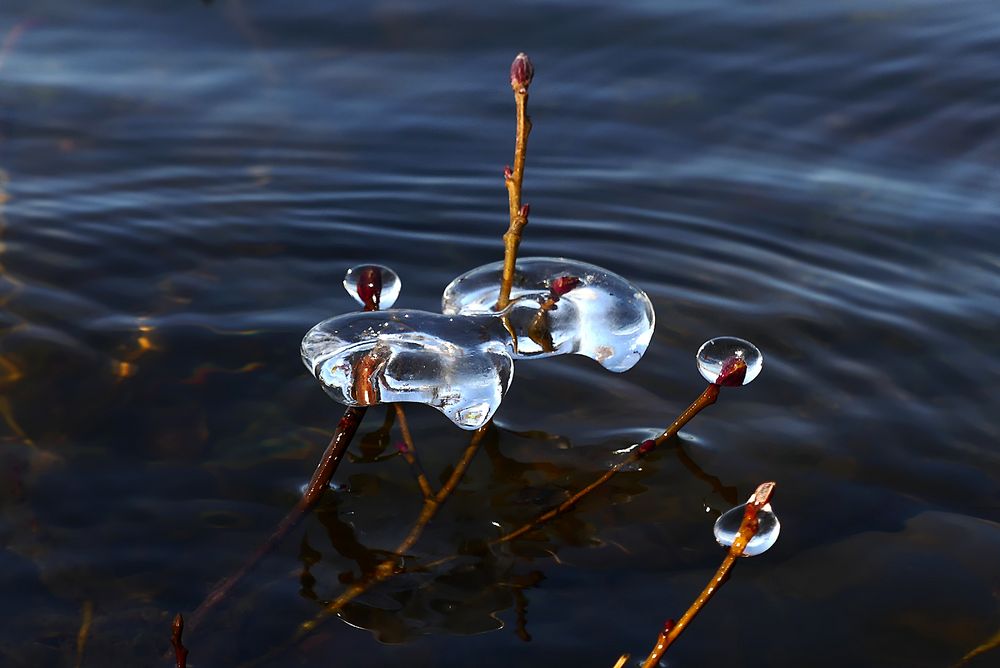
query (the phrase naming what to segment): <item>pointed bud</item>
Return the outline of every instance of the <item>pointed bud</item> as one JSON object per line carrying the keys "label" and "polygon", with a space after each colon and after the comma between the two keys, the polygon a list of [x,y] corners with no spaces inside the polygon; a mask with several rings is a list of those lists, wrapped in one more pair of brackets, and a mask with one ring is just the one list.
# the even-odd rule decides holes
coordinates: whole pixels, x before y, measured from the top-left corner
{"label": "pointed bud", "polygon": [[377,310],[379,307],[379,303],[382,290],[382,273],[380,267],[368,266],[360,270],[358,279],[357,292],[359,297],[365,305],[365,310]]}
{"label": "pointed bud", "polygon": [[527,89],[533,79],[534,71],[533,65],[527,55],[523,52],[518,54],[512,63],[510,71],[511,86],[518,91],[523,91]]}
{"label": "pointed bud", "polygon": [[520,217],[526,221],[530,213],[530,204],[524,204],[520,210]]}
{"label": "pointed bud", "polygon": [[734,355],[726,360],[723,365],[715,382],[716,385],[723,386],[743,386],[748,366],[742,357]]}
{"label": "pointed bud", "polygon": [[667,619],[664,624],[663,630],[662,631],[663,635],[668,635],[672,631],[676,624],[676,621],[673,619]]}
{"label": "pointed bud", "polygon": [[638,451],[640,455],[644,455],[648,453],[653,450],[656,446],[655,440],[651,439],[647,439],[640,444]]}
{"label": "pointed bud", "polygon": [[513,178],[513,172],[510,166],[506,165],[504,171],[504,176],[505,180],[509,180]]}
{"label": "pointed bud", "polygon": [[401,454],[406,455],[409,451],[407,444],[403,441],[399,441],[395,443],[396,450]]}
{"label": "pointed bud", "polygon": [[551,284],[550,291],[554,298],[558,298],[563,296],[580,285],[581,281],[578,277],[568,275],[566,276],[561,276],[553,280]]}

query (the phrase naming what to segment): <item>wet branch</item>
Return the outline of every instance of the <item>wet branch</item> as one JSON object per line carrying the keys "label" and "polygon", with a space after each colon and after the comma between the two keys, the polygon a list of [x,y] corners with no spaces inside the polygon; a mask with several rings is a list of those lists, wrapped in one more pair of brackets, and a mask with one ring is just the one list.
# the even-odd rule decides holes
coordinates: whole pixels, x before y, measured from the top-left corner
{"label": "wet branch", "polygon": [[182,644],[182,638],[184,627],[184,621],[182,616],[179,612],[174,618],[172,625],[172,630],[171,641],[174,652],[176,664],[176,668],[186,668],[186,664],[188,652],[187,648]]}
{"label": "wet branch", "polygon": [[649,655],[642,664],[642,668],[655,668],[665,652],[727,579],[731,570],[746,548],[751,539],[756,535],[759,525],[758,512],[770,502],[775,486],[775,482],[766,482],[758,486],[751,501],[747,505],[739,530],[722,563],[707,585],[680,619],[674,624],[671,619],[666,623]]}
{"label": "wet branch", "polygon": [[528,205],[522,205],[522,188],[527,142],[532,125],[527,113],[528,90],[534,74],[533,65],[526,54],[520,52],[511,65],[511,85],[514,92],[517,119],[515,148],[513,169],[506,167],[504,175],[508,193],[510,225],[503,237],[505,249],[501,287],[496,309],[503,310],[509,303],[514,277],[517,254],[523,230],[528,221],[529,209]]}
{"label": "wet branch", "polygon": [[400,447],[399,450],[401,454],[413,470],[422,493],[425,499],[430,499],[434,496],[434,492],[430,484],[423,468],[417,458],[415,446],[404,411],[401,405],[397,403],[392,405],[397,416],[400,432],[402,436],[405,447]]}
{"label": "wet branch", "polygon": [[719,394],[719,385],[713,383],[709,385],[695,401],[676,418],[672,424],[657,437],[643,442],[628,455],[615,464],[597,479],[557,506],[541,514],[524,525],[493,540],[490,544],[499,544],[511,541],[560,516],[573,509],[580,501],[612,479],[620,471],[641,460],[656,447],[671,439],[696,415],[705,408],[715,403]]}

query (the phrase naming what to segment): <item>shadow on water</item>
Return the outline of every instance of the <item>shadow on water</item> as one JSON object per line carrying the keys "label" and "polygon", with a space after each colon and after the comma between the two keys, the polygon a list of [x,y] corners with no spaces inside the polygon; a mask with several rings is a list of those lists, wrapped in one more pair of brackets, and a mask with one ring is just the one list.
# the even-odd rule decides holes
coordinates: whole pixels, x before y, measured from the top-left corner
{"label": "shadow on water", "polygon": [[[621,652],[643,653],[663,618],[680,614],[719,562],[711,522],[766,478],[778,481],[782,538],[766,557],[748,563],[670,652],[679,665],[949,665],[1000,629],[1000,512],[996,411],[999,213],[996,53],[1000,24],[989,2],[808,2],[547,3],[494,5],[300,2],[7,2],[0,9],[0,616],[0,664],[12,666],[162,666],[173,612],[191,610],[214,582],[240,564],[294,502],[340,413],[299,363],[299,341],[314,322],[354,307],[339,286],[344,269],[363,260],[390,264],[404,280],[399,306],[435,310],[451,277],[499,257],[507,210],[501,168],[511,159],[512,113],[505,76],[512,54],[528,50],[537,66],[525,194],[533,209],[522,252],[573,257],[606,266],[646,289],[657,309],[657,331],[642,363],[620,377],[579,358],[520,364],[493,431],[461,486],[403,565],[413,567],[459,552],[454,562],[402,575],[369,592],[303,642],[284,648],[298,625],[389,553],[419,511],[419,490],[374,410],[319,510],[189,640],[192,665],[236,665],[284,647],[266,665],[503,665],[551,662],[609,667]],[[767,357],[762,377],[705,412],[668,447],[552,525],[500,548],[483,544],[586,484],[624,448],[667,424],[700,390],[692,355],[702,341],[722,333],[751,338]],[[432,479],[449,470],[465,439],[432,410],[412,410],[413,433]],[[767,627],[745,623],[751,606]]]}

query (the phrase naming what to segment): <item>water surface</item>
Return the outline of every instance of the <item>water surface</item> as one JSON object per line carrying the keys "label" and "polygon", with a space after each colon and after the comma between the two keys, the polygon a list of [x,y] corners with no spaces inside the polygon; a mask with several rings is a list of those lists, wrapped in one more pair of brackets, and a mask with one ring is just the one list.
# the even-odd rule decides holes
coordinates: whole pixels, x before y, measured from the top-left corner
{"label": "water surface", "polygon": [[[946,666],[1000,628],[1000,457],[997,453],[1000,161],[1000,17],[993,2],[922,0],[596,3],[322,2],[4,1],[0,14],[0,611],[0,663],[6,666],[162,666],[173,613],[192,610],[213,583],[239,565],[291,506],[341,413],[298,361],[299,339],[316,321],[356,307],[339,286],[345,268],[364,260],[387,264],[403,276],[399,307],[438,309],[441,290],[457,274],[500,257],[507,212],[501,171],[513,152],[513,107],[505,73],[514,54],[527,50],[536,64],[525,197],[533,207],[523,253],[568,256],[607,267],[648,290],[657,311],[657,331],[642,363],[619,377],[582,358],[521,363],[492,433],[464,482],[411,556],[429,561],[520,523],[590,481],[625,446],[660,430],[703,389],[693,353],[708,338],[726,333],[754,341],[766,355],[765,371],[750,387],[731,391],[685,429],[677,442],[538,535],[425,574],[406,575],[375,589],[302,643],[287,644],[296,627],[398,543],[420,508],[416,483],[379,429],[384,413],[373,409],[336,480],[343,484],[198,632],[188,635],[192,666],[235,666],[266,655],[261,665],[612,665],[622,651],[644,656],[664,619],[680,615],[722,559],[711,523],[765,480],[775,480],[782,536],[769,553],[745,563],[668,655],[670,666]],[[413,407],[408,414],[432,481],[457,458],[467,437],[432,409]]]}

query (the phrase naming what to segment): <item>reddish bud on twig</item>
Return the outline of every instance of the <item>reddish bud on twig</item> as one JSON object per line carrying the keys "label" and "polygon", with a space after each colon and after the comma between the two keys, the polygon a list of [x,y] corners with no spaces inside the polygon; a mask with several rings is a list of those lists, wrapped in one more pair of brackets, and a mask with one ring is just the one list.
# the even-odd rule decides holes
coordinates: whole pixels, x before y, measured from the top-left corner
{"label": "reddish bud on twig", "polygon": [[666,635],[670,633],[676,624],[676,621],[673,619],[667,619],[664,624],[662,632],[663,635]]}
{"label": "reddish bud on twig", "polygon": [[504,171],[504,177],[505,181],[508,181],[513,178],[513,172],[510,166],[506,165]]}
{"label": "reddish bud on twig", "polygon": [[511,85],[516,90],[523,91],[527,89],[533,79],[534,71],[533,65],[527,55],[523,52],[518,54],[512,63],[510,70]]}
{"label": "reddish bud on twig", "polygon": [[373,266],[367,266],[360,270],[357,287],[357,291],[358,295],[367,308],[371,306],[378,310],[382,286],[382,273],[380,268]]}
{"label": "reddish bud on twig", "polygon": [[171,639],[174,650],[176,662],[176,668],[186,668],[186,662],[188,651],[182,643],[182,638],[184,623],[182,615],[178,613],[173,620],[172,629],[172,635]]}
{"label": "reddish bud on twig", "polygon": [[524,204],[520,210],[520,217],[526,221],[530,213],[530,204]]}
{"label": "reddish bud on twig", "polygon": [[752,504],[759,508],[769,503],[776,484],[775,482],[765,482],[758,486],[755,492]]}
{"label": "reddish bud on twig", "polygon": [[638,451],[640,455],[644,455],[653,450],[656,446],[655,440],[651,439],[647,439],[640,444]]}
{"label": "reddish bud on twig", "polygon": [[568,276],[561,276],[553,280],[550,288],[553,298],[559,298],[580,285],[581,281],[578,277],[566,275]]}
{"label": "reddish bud on twig", "polygon": [[396,450],[400,453],[406,455],[409,451],[407,444],[403,441],[398,441],[395,445]]}
{"label": "reddish bud on twig", "polygon": [[742,357],[736,356],[732,356],[725,361],[714,384],[722,386],[739,386],[743,385],[748,367]]}

